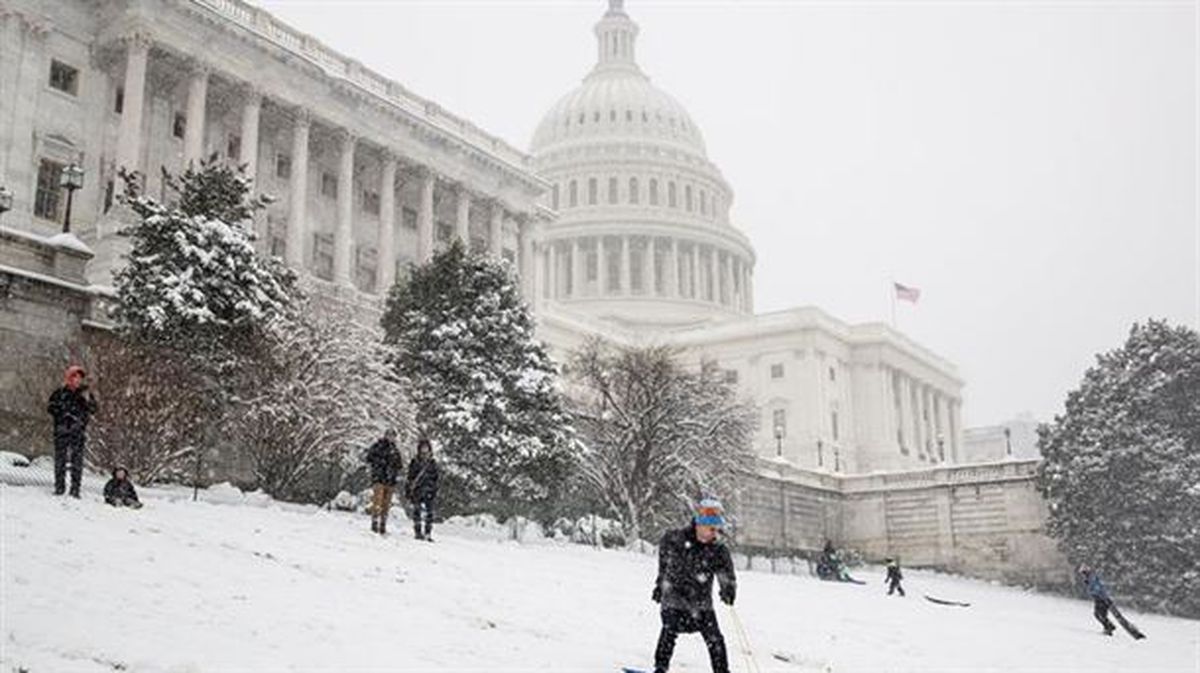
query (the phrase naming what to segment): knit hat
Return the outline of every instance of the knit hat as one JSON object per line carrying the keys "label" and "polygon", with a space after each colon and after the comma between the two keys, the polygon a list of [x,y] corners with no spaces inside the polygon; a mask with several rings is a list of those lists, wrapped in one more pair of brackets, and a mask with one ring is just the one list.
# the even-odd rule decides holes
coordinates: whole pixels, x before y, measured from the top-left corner
{"label": "knit hat", "polygon": [[696,525],[715,526],[719,527],[724,525],[725,523],[723,506],[719,500],[713,497],[707,497],[700,500],[694,507],[694,521]]}

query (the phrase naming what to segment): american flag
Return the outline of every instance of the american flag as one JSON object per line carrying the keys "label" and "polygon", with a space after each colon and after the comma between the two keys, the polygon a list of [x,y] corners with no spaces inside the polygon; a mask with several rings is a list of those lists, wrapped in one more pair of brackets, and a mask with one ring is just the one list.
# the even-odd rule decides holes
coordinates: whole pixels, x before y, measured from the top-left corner
{"label": "american flag", "polygon": [[897,299],[910,302],[916,304],[920,296],[920,291],[918,288],[908,287],[899,283],[893,282]]}

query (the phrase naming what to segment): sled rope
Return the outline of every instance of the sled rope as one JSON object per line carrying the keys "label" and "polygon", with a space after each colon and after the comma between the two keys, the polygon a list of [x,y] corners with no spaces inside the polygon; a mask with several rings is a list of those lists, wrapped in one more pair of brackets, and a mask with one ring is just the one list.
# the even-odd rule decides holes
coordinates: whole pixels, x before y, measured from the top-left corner
{"label": "sled rope", "polygon": [[746,670],[750,673],[761,673],[761,669],[758,665],[754,657],[747,632],[736,610],[730,605],[728,609],[734,625],[734,630],[739,642],[746,664]]}

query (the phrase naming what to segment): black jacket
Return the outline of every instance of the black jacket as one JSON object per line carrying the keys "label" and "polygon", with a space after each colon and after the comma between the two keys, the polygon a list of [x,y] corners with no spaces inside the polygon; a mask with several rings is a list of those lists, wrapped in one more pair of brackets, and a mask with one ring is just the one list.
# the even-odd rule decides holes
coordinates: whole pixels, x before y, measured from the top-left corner
{"label": "black jacket", "polygon": [[105,484],[103,494],[106,503],[115,505],[123,502],[121,501],[132,501],[137,502],[138,498],[133,484],[128,477],[128,472],[125,479],[117,480],[114,469],[114,476]]}
{"label": "black jacket", "polygon": [[87,394],[85,386],[72,390],[63,386],[53,392],[50,397],[47,410],[54,420],[54,437],[80,440],[84,439],[87,425],[91,415],[97,412],[97,406],[93,396]]}
{"label": "black jacket", "polygon": [[731,604],[736,596],[736,577],[730,553],[727,547],[718,540],[704,545],[696,539],[694,525],[666,532],[659,545],[659,570],[653,596],[665,608],[692,610],[712,610],[712,585],[714,576],[719,580],[722,599]]}
{"label": "black jacket", "polygon": [[900,568],[897,564],[891,564],[887,566],[887,572],[886,581],[892,583],[897,583],[901,581],[902,575]]}
{"label": "black jacket", "polygon": [[436,461],[432,458],[423,458],[418,456],[409,463],[405,488],[405,494],[412,502],[431,502],[436,499],[438,489],[439,469]]}
{"label": "black jacket", "polygon": [[384,484],[392,486],[396,484],[402,468],[402,459],[397,449],[395,442],[386,438],[380,438],[367,450],[366,461],[370,468],[372,484]]}

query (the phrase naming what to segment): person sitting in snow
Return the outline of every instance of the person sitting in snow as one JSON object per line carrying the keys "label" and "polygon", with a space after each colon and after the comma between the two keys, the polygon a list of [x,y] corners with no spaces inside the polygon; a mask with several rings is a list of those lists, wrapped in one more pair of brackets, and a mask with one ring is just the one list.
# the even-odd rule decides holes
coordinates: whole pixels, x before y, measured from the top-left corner
{"label": "person sitting in snow", "polygon": [[736,578],[729,550],[717,537],[725,522],[722,504],[716,498],[704,498],[696,506],[690,526],[666,532],[659,545],[659,570],[651,598],[661,605],[662,626],[655,653],[655,673],[667,673],[678,634],[700,632],[707,648],[713,673],[728,673],[727,651],[712,604],[712,586],[714,577],[719,581],[719,599],[732,607],[736,596]]}
{"label": "person sitting in snow", "polygon": [[902,575],[898,561],[892,558],[885,559],[887,572],[885,581],[889,586],[888,595],[891,595],[897,591],[902,598],[906,595],[901,585]]}
{"label": "person sitting in snow", "polygon": [[370,469],[373,490],[371,506],[372,513],[371,530],[382,535],[386,535],[386,525],[395,487],[402,467],[402,459],[395,443],[395,431],[389,427],[380,439],[371,445],[366,454],[366,461]]}
{"label": "person sitting in snow", "polygon": [[439,468],[432,454],[432,447],[428,439],[423,438],[418,441],[417,456],[410,462],[405,486],[405,493],[413,508],[413,517],[415,537],[419,540],[432,541],[431,534],[434,503],[438,493]]}
{"label": "person sitting in snow", "polygon": [[113,470],[111,479],[105,484],[103,492],[106,503],[116,507],[128,507],[139,510],[142,506],[139,500],[132,482],[128,479],[128,472],[126,468],[119,466]]}
{"label": "person sitting in snow", "polygon": [[86,373],[82,367],[73,364],[64,371],[64,385],[53,392],[49,399],[47,410],[53,419],[55,495],[62,495],[66,490],[65,477],[69,469],[71,478],[70,495],[79,499],[87,427],[90,417],[97,412],[97,402],[85,383]]}

